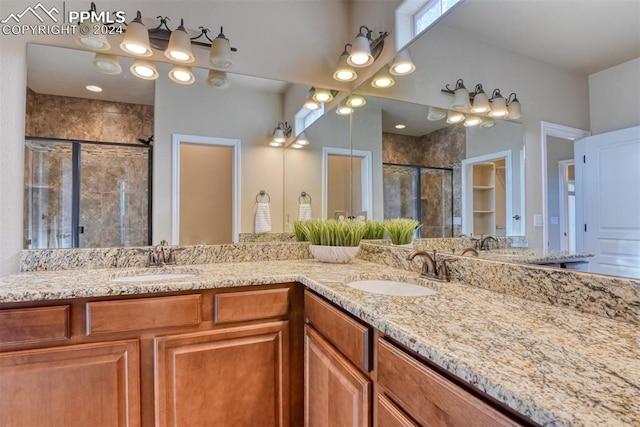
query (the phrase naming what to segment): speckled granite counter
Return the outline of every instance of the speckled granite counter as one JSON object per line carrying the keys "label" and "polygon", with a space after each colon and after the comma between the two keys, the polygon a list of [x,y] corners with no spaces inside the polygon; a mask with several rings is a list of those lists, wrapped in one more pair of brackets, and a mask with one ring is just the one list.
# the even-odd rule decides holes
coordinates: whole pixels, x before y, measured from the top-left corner
{"label": "speckled granite counter", "polygon": [[479,258],[508,262],[516,262],[532,264],[558,264],[562,263],[583,261],[588,262],[588,258],[595,256],[590,253],[581,253],[562,251],[523,248],[522,248],[509,248],[505,249],[495,249],[487,251],[479,251]]}
{"label": "speckled granite counter", "polygon": [[[110,296],[299,281],[395,339],[528,417],[543,425],[608,426],[640,425],[640,332],[637,325],[596,316],[459,283],[438,284],[420,279],[413,273],[356,259],[345,265],[329,265],[310,260],[205,264],[175,267],[170,271],[198,274],[194,277],[165,282],[118,283],[110,279],[135,274],[153,274],[160,270],[130,269],[110,269],[23,273],[0,279],[0,302],[9,302],[97,296]],[[354,290],[345,285],[348,281],[373,277],[408,280],[439,289],[439,295],[428,297],[389,297]]]}

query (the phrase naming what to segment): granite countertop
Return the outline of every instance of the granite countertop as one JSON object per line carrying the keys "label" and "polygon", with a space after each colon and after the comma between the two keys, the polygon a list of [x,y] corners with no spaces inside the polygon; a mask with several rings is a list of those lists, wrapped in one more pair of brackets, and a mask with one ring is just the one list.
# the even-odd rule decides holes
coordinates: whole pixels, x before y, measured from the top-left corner
{"label": "granite countertop", "polygon": [[[107,269],[22,273],[0,279],[0,303],[85,297],[112,296],[277,283],[298,281],[410,348],[541,425],[606,426],[640,425],[640,332],[637,325],[584,313],[571,309],[536,302],[459,283],[439,283],[421,279],[414,273],[356,259],[345,265],[323,264],[313,260],[205,264],[161,269]],[[345,285],[350,281],[368,278],[383,278],[409,281],[438,289],[438,295],[425,297],[393,297],[357,291]],[[111,279],[136,274],[154,274],[166,270],[177,273],[196,273],[193,277],[160,282],[120,283]]]}
{"label": "granite countertop", "polygon": [[581,253],[565,251],[553,250],[522,248],[507,248],[505,249],[493,249],[486,251],[479,251],[479,258],[501,261],[526,263],[533,264],[556,263],[569,262],[588,261],[588,258],[595,256],[590,253]]}

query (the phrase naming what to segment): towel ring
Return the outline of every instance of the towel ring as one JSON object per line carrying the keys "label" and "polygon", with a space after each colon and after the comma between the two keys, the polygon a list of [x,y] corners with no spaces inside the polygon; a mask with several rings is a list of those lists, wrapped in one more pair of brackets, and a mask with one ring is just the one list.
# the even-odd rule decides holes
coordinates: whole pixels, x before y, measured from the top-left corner
{"label": "towel ring", "polygon": [[266,197],[267,199],[267,203],[270,203],[270,195],[263,190],[259,190],[261,191],[256,195],[256,203],[259,203],[260,201],[259,199],[262,197]]}
{"label": "towel ring", "polygon": [[302,204],[302,200],[306,198],[308,198],[310,204],[312,201],[312,200],[311,196],[307,193],[303,191],[300,195],[298,200],[300,205],[301,202]]}

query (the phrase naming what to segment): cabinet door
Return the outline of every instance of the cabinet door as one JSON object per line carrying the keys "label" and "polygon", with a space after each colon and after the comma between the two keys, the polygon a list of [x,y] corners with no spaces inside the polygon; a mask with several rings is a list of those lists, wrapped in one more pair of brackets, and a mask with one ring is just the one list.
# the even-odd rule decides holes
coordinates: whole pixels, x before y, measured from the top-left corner
{"label": "cabinet door", "polygon": [[137,340],[114,342],[76,345],[43,349],[8,352],[0,354],[0,426],[140,426],[139,345]]}
{"label": "cabinet door", "polygon": [[371,400],[371,381],[362,373],[358,370],[312,327],[305,327],[305,426],[370,426]]}
{"label": "cabinet door", "polygon": [[245,326],[166,336],[155,338],[155,382],[156,426],[285,426],[289,424],[289,352],[288,321],[280,321]]}

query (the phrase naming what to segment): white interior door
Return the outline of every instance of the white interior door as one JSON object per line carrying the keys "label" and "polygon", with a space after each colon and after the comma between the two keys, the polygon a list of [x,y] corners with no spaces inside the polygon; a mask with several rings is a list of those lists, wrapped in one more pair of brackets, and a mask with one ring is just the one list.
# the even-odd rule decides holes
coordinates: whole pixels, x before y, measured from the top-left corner
{"label": "white interior door", "polygon": [[595,254],[595,258],[590,261],[590,271],[599,273],[633,277],[640,277],[640,126],[585,138],[578,143],[585,158],[578,159],[582,164],[583,181],[582,194],[584,210],[584,250]]}

